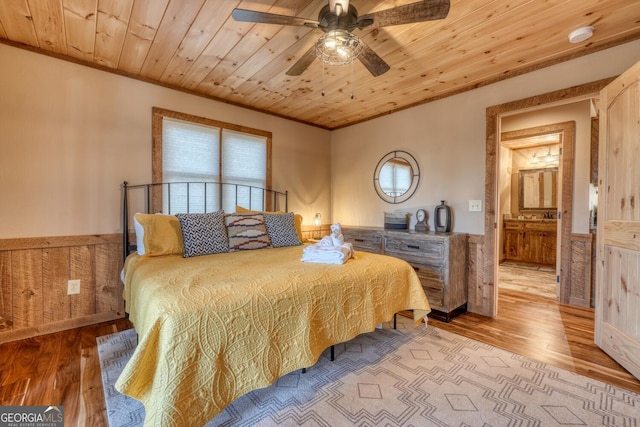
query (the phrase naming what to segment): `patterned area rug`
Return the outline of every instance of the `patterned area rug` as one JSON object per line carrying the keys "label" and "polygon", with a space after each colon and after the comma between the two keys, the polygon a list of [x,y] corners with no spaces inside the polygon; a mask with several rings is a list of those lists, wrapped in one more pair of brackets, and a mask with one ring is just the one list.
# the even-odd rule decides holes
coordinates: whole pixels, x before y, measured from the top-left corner
{"label": "patterned area rug", "polygon": [[[212,426],[378,426],[623,426],[640,426],[640,395],[517,355],[430,326],[414,328],[407,323],[395,330],[386,327],[358,337],[350,342],[336,346],[335,360],[331,363],[327,352],[304,374],[299,371],[288,374],[269,387],[252,392],[240,398],[207,425]],[[114,388],[114,383],[133,351],[136,341],[135,331],[130,330],[98,338],[98,348],[110,426],[141,426],[144,418],[144,409],[138,401],[118,393]]]}

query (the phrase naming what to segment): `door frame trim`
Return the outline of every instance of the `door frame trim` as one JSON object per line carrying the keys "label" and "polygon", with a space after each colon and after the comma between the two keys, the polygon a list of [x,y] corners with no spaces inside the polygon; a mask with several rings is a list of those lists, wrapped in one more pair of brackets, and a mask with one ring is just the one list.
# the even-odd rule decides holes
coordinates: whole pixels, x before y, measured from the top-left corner
{"label": "door frame trim", "polygon": [[482,283],[475,301],[470,301],[469,311],[493,317],[497,315],[497,308],[498,293],[496,287],[497,278],[496,259],[497,192],[497,157],[500,135],[500,117],[518,111],[531,110],[563,103],[581,97],[598,94],[601,89],[616,78],[612,77],[605,79],[502,104],[486,108],[486,147],[485,170],[485,211],[483,263],[482,270]]}

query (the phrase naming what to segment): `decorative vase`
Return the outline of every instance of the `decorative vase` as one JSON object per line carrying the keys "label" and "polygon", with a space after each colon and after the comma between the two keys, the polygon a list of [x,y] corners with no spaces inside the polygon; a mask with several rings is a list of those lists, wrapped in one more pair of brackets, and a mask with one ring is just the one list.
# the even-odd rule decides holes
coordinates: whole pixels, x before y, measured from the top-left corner
{"label": "decorative vase", "polygon": [[436,232],[451,232],[452,218],[451,210],[450,206],[446,205],[444,200],[442,200],[440,205],[436,206],[434,213],[434,228]]}

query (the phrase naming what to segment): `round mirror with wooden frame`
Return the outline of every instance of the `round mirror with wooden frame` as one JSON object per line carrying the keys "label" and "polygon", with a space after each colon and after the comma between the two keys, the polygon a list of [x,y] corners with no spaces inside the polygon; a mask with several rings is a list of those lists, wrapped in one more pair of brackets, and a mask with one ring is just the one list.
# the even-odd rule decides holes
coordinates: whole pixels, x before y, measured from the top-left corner
{"label": "round mirror with wooden frame", "polygon": [[375,190],[379,197],[387,203],[396,204],[401,203],[409,199],[415,192],[419,183],[420,176],[420,172],[418,164],[415,158],[406,151],[397,150],[386,154],[378,163],[374,172],[373,180]]}

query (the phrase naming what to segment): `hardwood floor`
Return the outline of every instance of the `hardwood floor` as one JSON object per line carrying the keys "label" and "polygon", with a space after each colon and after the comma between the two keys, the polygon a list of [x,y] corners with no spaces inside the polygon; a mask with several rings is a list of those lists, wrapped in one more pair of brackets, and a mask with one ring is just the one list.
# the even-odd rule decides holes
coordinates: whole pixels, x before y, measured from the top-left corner
{"label": "hardwood floor", "polygon": [[555,268],[544,266],[527,265],[510,262],[506,262],[498,265],[498,285],[500,290],[507,289],[525,292],[555,299],[557,286]]}
{"label": "hardwood floor", "polygon": [[131,328],[129,320],[121,319],[116,321],[98,324],[14,342],[0,344],[0,406],[15,405],[41,405],[64,406],[65,426],[107,426],[106,413],[96,343],[96,337]]}
{"label": "hardwood floor", "polygon": [[[107,426],[107,421],[95,338],[132,327],[126,319],[115,321],[0,345],[0,405],[64,405],[65,426]],[[499,316],[493,319],[469,313],[463,315],[448,323],[430,320],[429,325],[456,333],[562,368],[640,393],[640,383],[593,344],[593,311],[559,304],[554,300],[516,291],[500,290]]]}
{"label": "hardwood floor", "polygon": [[499,290],[498,317],[491,318],[469,313],[454,319],[450,324],[430,321],[431,325],[543,362],[636,392],[640,393],[640,382],[631,375],[594,344],[594,310],[559,303],[553,298],[547,298],[528,293],[503,289]]}

